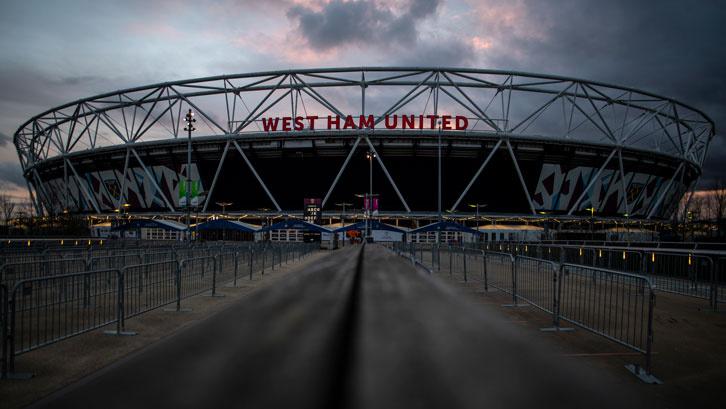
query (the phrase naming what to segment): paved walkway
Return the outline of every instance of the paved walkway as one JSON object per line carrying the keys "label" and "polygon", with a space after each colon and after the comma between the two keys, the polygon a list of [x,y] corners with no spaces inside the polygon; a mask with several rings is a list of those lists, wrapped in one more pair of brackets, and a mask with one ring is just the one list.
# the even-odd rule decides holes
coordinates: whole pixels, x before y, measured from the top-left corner
{"label": "paved walkway", "polygon": [[505,408],[536,407],[578,408],[644,407],[631,390],[592,370],[558,358],[556,352],[539,344],[531,336],[503,320],[499,314],[486,314],[413,268],[410,263],[379,246],[348,246],[319,258],[317,262],[249,296],[219,312],[96,373],[38,403],[35,407],[63,408],[130,407],[198,408],[202,407],[291,408],[466,408],[470,407]]}

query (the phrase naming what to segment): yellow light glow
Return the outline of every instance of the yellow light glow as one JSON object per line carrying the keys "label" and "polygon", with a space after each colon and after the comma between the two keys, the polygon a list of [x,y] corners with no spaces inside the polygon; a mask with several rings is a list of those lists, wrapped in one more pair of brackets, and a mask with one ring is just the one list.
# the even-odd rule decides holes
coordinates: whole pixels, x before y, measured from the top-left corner
{"label": "yellow light glow", "polygon": [[692,262],[691,255],[689,252],[688,263],[690,266]]}
{"label": "yellow light glow", "polygon": [[599,258],[602,258],[602,250],[599,250]]}
{"label": "yellow light glow", "polygon": [[27,245],[28,246],[30,246],[30,240],[28,240]]}
{"label": "yellow light glow", "polygon": [[623,260],[627,259],[626,258],[626,254],[624,250],[623,252]]}
{"label": "yellow light glow", "polygon": [[78,241],[76,239],[75,243],[76,247],[78,245]]}
{"label": "yellow light glow", "polygon": [[65,244],[64,243],[64,240],[61,240],[61,245]]}
{"label": "yellow light glow", "polygon": [[580,248],[579,251],[579,255],[582,256],[582,248]]}
{"label": "yellow light glow", "polygon": [[654,264],[655,261],[655,253],[652,253],[652,257],[651,259]]}

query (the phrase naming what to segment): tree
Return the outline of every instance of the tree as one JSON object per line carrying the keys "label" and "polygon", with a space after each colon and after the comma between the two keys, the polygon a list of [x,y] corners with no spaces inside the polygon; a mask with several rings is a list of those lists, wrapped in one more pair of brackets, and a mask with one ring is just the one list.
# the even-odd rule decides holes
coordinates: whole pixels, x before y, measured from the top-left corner
{"label": "tree", "polygon": [[706,206],[710,217],[715,220],[718,228],[718,233],[721,237],[726,231],[726,185],[719,179],[711,184],[711,188],[709,192]]}
{"label": "tree", "polygon": [[14,210],[16,206],[16,204],[10,195],[4,192],[0,192],[0,216],[5,223],[6,227],[13,215]]}

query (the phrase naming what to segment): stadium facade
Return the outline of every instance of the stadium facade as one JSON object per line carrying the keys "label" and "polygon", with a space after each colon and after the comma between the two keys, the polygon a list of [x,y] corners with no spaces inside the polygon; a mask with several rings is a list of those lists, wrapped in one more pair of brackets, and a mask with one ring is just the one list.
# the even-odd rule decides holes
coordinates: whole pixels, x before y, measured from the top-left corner
{"label": "stadium facade", "polygon": [[[475,69],[373,67],[367,68],[311,69],[229,75],[156,84],[94,96],[53,108],[28,120],[15,133],[14,140],[33,203],[40,215],[76,214],[103,215],[121,212],[185,214],[185,181],[191,178],[195,212],[254,213],[300,214],[305,198],[321,198],[323,212],[341,212],[341,202],[360,209],[363,201],[355,196],[373,191],[377,195],[380,212],[391,216],[432,215],[443,212],[473,212],[468,205],[476,204],[489,214],[596,216],[664,219],[672,216],[683,196],[695,188],[715,127],[703,112],[675,100],[632,88],[550,75]],[[190,146],[184,117],[191,109],[196,120]]]}

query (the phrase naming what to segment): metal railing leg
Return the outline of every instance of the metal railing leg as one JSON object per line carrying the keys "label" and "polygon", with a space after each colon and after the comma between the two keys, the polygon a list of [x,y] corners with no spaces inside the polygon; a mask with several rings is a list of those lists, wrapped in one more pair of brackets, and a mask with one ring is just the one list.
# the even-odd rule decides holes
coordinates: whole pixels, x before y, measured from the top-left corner
{"label": "metal railing leg", "polygon": [[452,275],[453,271],[453,258],[451,248],[451,246],[448,247],[449,255],[449,268],[450,276]]}
{"label": "metal railing leg", "polygon": [[182,261],[181,264],[177,265],[176,272],[176,290],[177,294],[176,299],[176,309],[164,309],[164,311],[191,311],[191,309],[182,309],[180,305],[181,301],[181,286],[182,280],[181,273],[184,266],[184,261]]}
{"label": "metal railing leg", "polygon": [[462,247],[463,264],[464,278],[464,282],[467,283],[468,281],[467,275],[466,256],[466,249]]}
{"label": "metal railing leg", "polygon": [[236,252],[234,256],[234,273],[233,286],[236,287],[238,270],[238,266],[239,252]]}
{"label": "metal railing leg", "polygon": [[253,257],[254,253],[251,251],[249,254],[249,260],[248,258],[249,264],[249,280],[252,280],[253,272]]}
{"label": "metal railing leg", "polygon": [[0,371],[0,379],[7,379],[8,353],[8,306],[9,302],[8,297],[8,290],[6,286],[0,283],[0,301],[2,304],[0,305],[2,317],[2,349],[0,358],[1,362]]}
{"label": "metal railing leg", "polygon": [[218,261],[217,263],[219,255],[214,258],[214,265],[212,277],[212,296],[216,296],[216,280]]}

